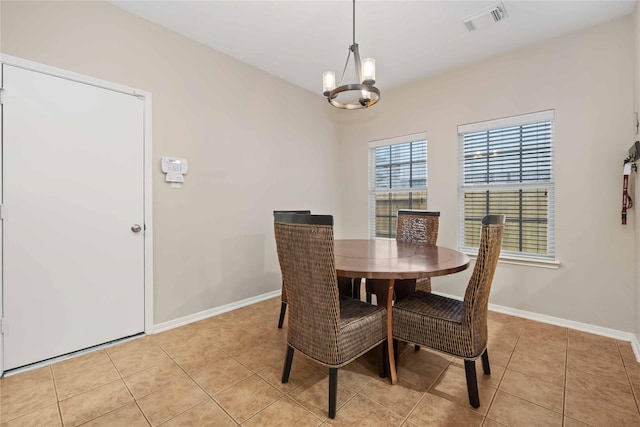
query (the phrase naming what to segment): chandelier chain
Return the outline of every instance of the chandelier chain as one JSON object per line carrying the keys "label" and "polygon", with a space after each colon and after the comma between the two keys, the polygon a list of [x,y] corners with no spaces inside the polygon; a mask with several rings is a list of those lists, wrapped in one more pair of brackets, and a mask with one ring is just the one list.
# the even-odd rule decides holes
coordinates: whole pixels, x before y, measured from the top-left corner
{"label": "chandelier chain", "polygon": [[351,43],[355,45],[355,21],[355,0],[353,0],[353,43]]}

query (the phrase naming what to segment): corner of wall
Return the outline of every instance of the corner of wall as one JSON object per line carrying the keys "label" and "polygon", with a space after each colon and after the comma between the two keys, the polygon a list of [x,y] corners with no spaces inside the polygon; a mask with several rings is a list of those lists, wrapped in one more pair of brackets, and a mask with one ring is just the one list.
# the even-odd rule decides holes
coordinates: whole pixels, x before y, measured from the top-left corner
{"label": "corner of wall", "polygon": [[[634,291],[635,297],[634,339],[631,343],[637,358],[640,362],[640,258],[640,228],[634,223],[635,229],[635,278],[634,283],[635,287]],[[635,56],[634,67],[634,88],[633,109],[636,114],[640,108],[640,9],[640,0],[636,0],[636,7],[633,15],[634,37],[634,52]],[[636,179],[636,189],[635,193],[636,197],[640,196],[640,180]],[[636,140],[640,137],[636,131],[633,139]]]}

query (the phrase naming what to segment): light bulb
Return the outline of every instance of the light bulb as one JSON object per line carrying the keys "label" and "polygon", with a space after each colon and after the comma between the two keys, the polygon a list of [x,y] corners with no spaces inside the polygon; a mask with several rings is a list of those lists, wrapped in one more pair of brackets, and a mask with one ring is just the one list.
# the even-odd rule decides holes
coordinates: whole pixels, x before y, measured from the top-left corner
{"label": "light bulb", "polygon": [[362,61],[363,79],[363,83],[367,83],[371,84],[375,83],[375,59],[371,58],[366,58]]}
{"label": "light bulb", "polygon": [[326,97],[335,87],[335,73],[331,71],[328,71],[323,73],[323,93]]}

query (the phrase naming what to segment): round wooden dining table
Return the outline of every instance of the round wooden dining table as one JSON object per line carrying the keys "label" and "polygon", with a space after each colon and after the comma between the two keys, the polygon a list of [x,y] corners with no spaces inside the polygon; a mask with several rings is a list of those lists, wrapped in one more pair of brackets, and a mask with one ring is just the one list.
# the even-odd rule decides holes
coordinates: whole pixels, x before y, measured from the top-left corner
{"label": "round wooden dining table", "polygon": [[387,312],[387,319],[388,355],[391,384],[397,384],[397,377],[393,347],[392,318],[392,304],[395,281],[402,279],[414,279],[446,275],[462,271],[469,267],[470,261],[468,256],[458,251],[445,247],[433,245],[420,245],[400,242],[389,239],[335,239],[334,244],[335,267],[338,277],[345,277],[375,279],[385,279],[377,282],[385,285],[376,284],[376,294],[378,301],[386,306]]}

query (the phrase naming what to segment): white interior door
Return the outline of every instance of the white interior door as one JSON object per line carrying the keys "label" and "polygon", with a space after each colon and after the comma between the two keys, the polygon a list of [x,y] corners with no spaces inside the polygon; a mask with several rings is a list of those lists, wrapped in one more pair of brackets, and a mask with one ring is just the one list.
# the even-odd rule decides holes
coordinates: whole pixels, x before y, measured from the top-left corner
{"label": "white interior door", "polygon": [[135,223],[144,228],[144,101],[134,96],[83,83],[3,64],[3,241],[4,369],[8,370],[144,331],[144,231],[131,231]]}

